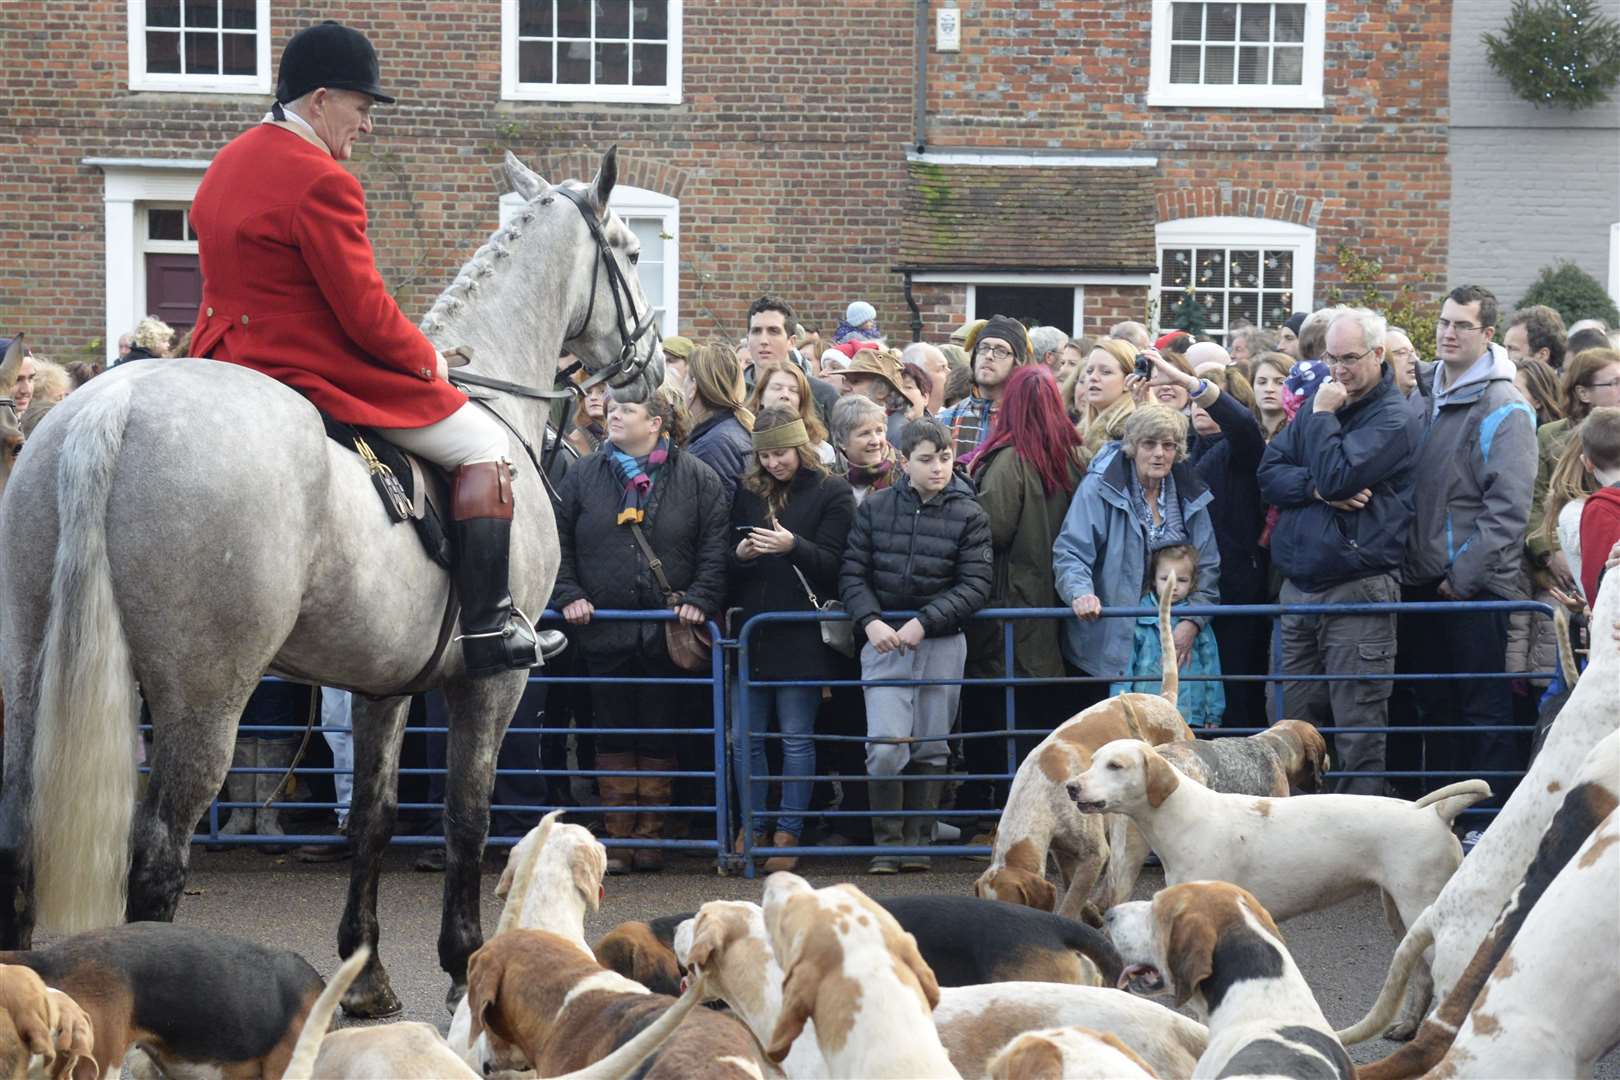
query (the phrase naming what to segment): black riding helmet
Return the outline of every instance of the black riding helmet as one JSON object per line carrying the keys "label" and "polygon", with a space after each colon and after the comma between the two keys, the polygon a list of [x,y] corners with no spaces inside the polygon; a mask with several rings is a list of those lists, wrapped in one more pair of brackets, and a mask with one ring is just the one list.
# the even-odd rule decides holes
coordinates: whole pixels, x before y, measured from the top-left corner
{"label": "black riding helmet", "polygon": [[286,104],[318,88],[345,89],[364,93],[385,104],[393,104],[396,99],[382,91],[379,85],[379,66],[375,50],[364,33],[331,20],[300,30],[287,42],[279,64],[275,97],[279,103]]}

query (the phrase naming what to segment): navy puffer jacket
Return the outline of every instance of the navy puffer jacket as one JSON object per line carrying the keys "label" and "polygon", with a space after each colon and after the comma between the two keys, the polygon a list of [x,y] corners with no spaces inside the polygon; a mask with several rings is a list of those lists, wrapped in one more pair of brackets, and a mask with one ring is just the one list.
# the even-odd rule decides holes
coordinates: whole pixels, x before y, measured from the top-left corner
{"label": "navy puffer jacket", "polygon": [[840,597],[857,626],[862,629],[883,611],[916,611],[928,637],[945,636],[959,631],[968,617],[988,603],[992,585],[992,553],[989,520],[969,482],[957,474],[941,494],[924,504],[903,473],[891,488],[871,494],[858,508],[840,573]]}

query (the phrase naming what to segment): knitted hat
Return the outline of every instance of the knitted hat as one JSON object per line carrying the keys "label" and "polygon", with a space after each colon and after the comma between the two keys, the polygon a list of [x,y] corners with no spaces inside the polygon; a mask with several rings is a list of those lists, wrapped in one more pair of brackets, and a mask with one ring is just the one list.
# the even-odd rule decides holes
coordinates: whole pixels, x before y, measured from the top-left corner
{"label": "knitted hat", "polygon": [[1285,321],[1284,325],[1293,333],[1297,336],[1303,324],[1307,317],[1307,314],[1302,312],[1295,312]]}
{"label": "knitted hat", "polygon": [[876,319],[876,312],[874,306],[864,301],[858,300],[849,304],[845,316],[845,321],[851,325],[857,327],[865,323]]}
{"label": "knitted hat", "polygon": [[684,360],[689,358],[695,347],[694,342],[686,337],[677,335],[662,339],[662,347],[663,351],[678,359]]}
{"label": "knitted hat", "polygon": [[992,338],[1001,340],[1010,345],[1014,353],[1014,364],[1019,365],[1025,363],[1032,352],[1027,330],[1022,324],[1011,318],[1001,315],[995,315],[988,320],[984,326],[972,340],[969,346],[970,351],[975,350],[980,342]]}

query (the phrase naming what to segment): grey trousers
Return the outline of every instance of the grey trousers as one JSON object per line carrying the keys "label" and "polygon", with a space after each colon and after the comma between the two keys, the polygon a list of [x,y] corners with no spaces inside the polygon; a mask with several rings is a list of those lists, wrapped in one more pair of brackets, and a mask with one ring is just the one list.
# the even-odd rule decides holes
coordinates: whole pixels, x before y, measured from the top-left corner
{"label": "grey trousers", "polygon": [[[1369,615],[1283,615],[1281,623],[1284,674],[1329,674],[1342,677],[1331,681],[1284,684],[1284,715],[1322,726],[1345,728],[1388,726],[1388,709],[1396,651],[1396,616],[1392,613]],[[1280,598],[1282,604],[1388,603],[1398,601],[1401,593],[1393,575],[1381,574],[1359,579],[1319,592],[1306,592],[1285,581]],[[1357,774],[1384,771],[1386,734],[1341,732],[1332,737],[1334,764],[1336,770]],[[1381,776],[1351,775],[1340,778],[1334,790],[1338,793],[1384,795],[1387,781]]]}
{"label": "grey trousers", "polygon": [[[959,684],[928,686],[864,686],[868,735],[876,737],[913,737],[924,741],[908,744],[868,744],[866,748],[867,771],[870,776],[898,776],[911,761],[944,766],[949,755],[946,740],[953,727],[961,689]],[[879,654],[868,642],[860,650],[863,680],[889,679],[962,679],[967,648],[964,634],[958,633],[948,637],[926,638],[917,649]]]}

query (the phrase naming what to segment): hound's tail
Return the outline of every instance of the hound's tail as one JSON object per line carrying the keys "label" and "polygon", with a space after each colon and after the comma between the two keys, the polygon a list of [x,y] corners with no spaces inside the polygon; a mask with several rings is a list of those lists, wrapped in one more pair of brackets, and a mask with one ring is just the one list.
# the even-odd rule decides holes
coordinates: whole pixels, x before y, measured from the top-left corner
{"label": "hound's tail", "polygon": [[1448,785],[1424,796],[1413,804],[1415,808],[1433,807],[1441,819],[1449,826],[1461,812],[1474,804],[1491,796],[1491,789],[1484,780],[1472,779]]}
{"label": "hound's tail", "polygon": [[1171,602],[1178,583],[1177,575],[1171,571],[1169,580],[1161,590],[1158,605],[1158,623],[1161,651],[1161,695],[1172,705],[1176,705],[1179,688],[1179,666],[1171,626]]}
{"label": "hound's tail", "polygon": [[516,927],[521,916],[534,872],[556,820],[563,814],[563,810],[554,810],[541,819],[534,842],[525,847],[521,841],[518,847],[513,849],[514,855],[522,848],[521,862],[514,865],[510,859],[496,889],[496,895],[505,897],[505,903],[497,925],[496,935]]}
{"label": "hound's tail", "polygon": [[1387,977],[1378,997],[1368,1014],[1356,1024],[1335,1034],[1342,1043],[1348,1046],[1371,1039],[1383,1031],[1394,1019],[1402,1001],[1411,972],[1421,960],[1424,953],[1433,943],[1434,937],[1430,922],[1434,908],[1430,906],[1423,911],[1407,931],[1394,956]]}
{"label": "hound's tail", "polygon": [[287,1066],[282,1075],[284,1080],[308,1080],[312,1077],[321,1045],[341,998],[362,971],[370,955],[369,947],[361,944],[333,976],[306,1016],[300,1033]]}
{"label": "hound's tail", "polygon": [[1573,690],[1579,678],[1579,671],[1571,642],[1569,614],[1562,604],[1554,605],[1553,618],[1558,659],[1564,684],[1568,690]]}
{"label": "hound's tail", "polygon": [[124,381],[93,397],[74,419],[59,451],[57,493],[58,533],[48,615],[41,654],[32,753],[31,834],[37,908],[41,922],[64,934],[119,924],[124,918],[130,858],[130,830],[135,797],[136,693],[129,648],[114,592],[107,548],[106,511],[131,406],[131,385]]}
{"label": "hound's tail", "polygon": [[689,981],[687,990],[651,1024],[607,1056],[590,1065],[559,1077],[554,1080],[625,1080],[638,1072],[643,1062],[670,1037],[693,1008],[706,999],[706,978],[699,973]]}

